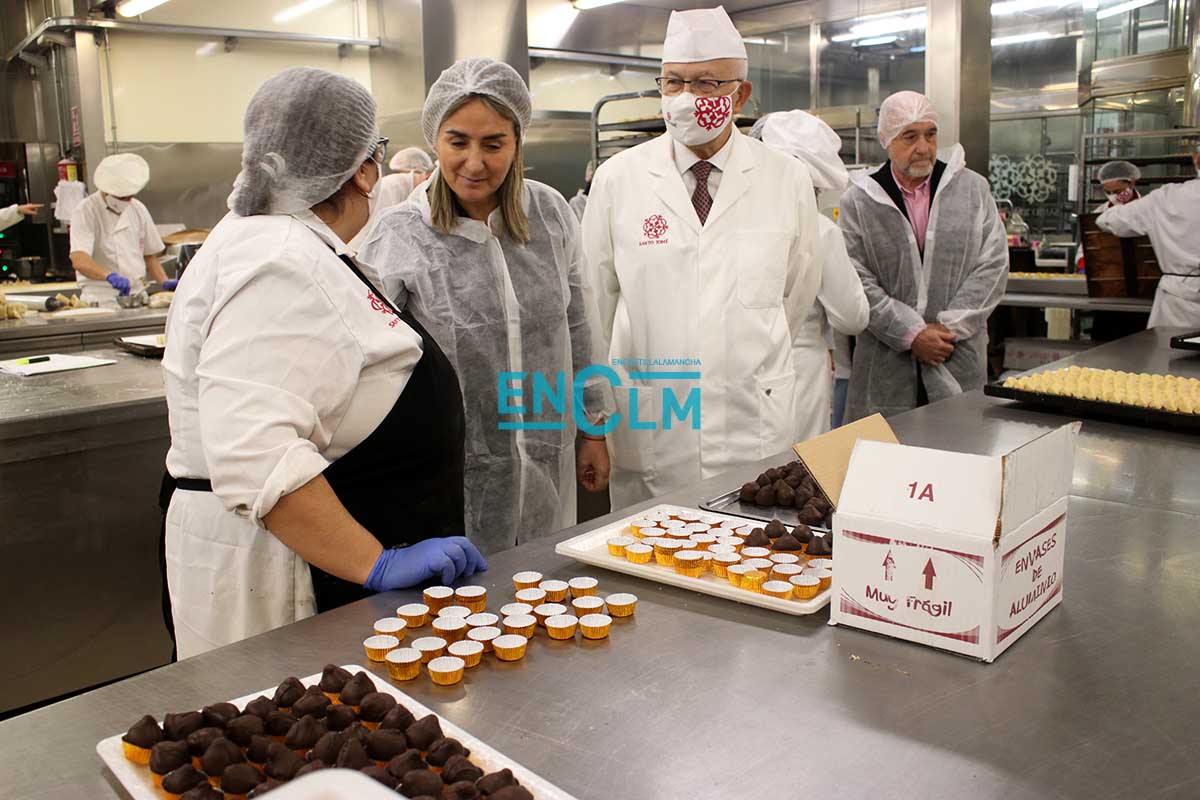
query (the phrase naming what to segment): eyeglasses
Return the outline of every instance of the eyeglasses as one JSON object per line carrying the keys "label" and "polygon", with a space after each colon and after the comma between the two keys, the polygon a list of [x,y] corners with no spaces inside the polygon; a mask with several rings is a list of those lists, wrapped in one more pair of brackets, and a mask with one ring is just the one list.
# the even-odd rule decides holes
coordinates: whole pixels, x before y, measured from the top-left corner
{"label": "eyeglasses", "polygon": [[711,96],[717,94],[724,85],[741,83],[745,79],[731,79],[723,80],[709,79],[685,80],[669,77],[657,77],[655,81],[661,94],[668,96],[676,96],[690,86],[697,96]]}
{"label": "eyeglasses", "polygon": [[383,136],[379,136],[376,141],[375,145],[370,158],[382,165],[386,158],[388,145],[390,141],[388,137]]}

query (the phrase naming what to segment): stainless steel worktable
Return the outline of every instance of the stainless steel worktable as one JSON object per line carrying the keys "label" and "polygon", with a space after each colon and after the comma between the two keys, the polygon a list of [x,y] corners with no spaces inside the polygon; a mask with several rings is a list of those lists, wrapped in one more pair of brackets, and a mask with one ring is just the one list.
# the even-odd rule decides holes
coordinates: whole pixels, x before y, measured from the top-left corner
{"label": "stainless steel worktable", "polygon": [[170,644],[161,621],[157,545],[161,516],[156,503],[169,439],[161,363],[112,348],[88,354],[116,360],[117,364],[24,378],[0,373],[0,504],[4,518],[0,531],[0,646],[0,713],[160,665],[170,658]]}
{"label": "stainless steel worktable", "polygon": [[20,320],[0,320],[0,360],[17,357],[55,352],[70,353],[112,347],[113,340],[121,336],[161,333],[165,328],[168,309],[137,308],[133,309],[117,309],[111,314],[54,318],[39,314],[29,315]]}
{"label": "stainless steel worktable", "polygon": [[[553,554],[553,542],[603,523],[603,519],[493,557],[483,578],[493,605],[510,595],[512,573],[534,568],[553,578],[596,573],[603,592],[631,590],[641,598],[636,617],[616,625],[607,642],[554,643],[540,636],[523,662],[504,665],[489,658],[457,687],[434,687],[425,676],[400,688],[580,798],[1127,798],[1200,796],[1200,730],[1193,721],[1200,690],[1200,638],[1191,630],[1200,613],[1200,519],[1194,514],[1200,449],[1194,437],[1086,421],[1080,440],[1070,514],[1064,603],[991,665],[845,628],[829,628],[827,612],[799,619],[585,567]],[[123,796],[94,753],[95,742],[126,727],[142,714],[176,711],[274,686],[283,676],[316,673],[325,662],[362,663],[361,642],[374,620],[416,596],[412,591],[382,595],[0,724],[0,796],[54,798]],[[992,454],[1062,422],[1061,418],[970,393],[892,420],[901,441]],[[1095,349],[1076,360],[1132,361],[1155,336],[1151,333]],[[693,504],[742,481],[741,475],[714,479],[660,499]]]}

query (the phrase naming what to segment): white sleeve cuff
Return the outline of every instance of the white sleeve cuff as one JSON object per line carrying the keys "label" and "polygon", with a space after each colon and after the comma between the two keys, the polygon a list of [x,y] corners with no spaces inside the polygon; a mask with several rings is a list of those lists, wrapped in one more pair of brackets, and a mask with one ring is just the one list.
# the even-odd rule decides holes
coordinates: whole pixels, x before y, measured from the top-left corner
{"label": "white sleeve cuff", "polygon": [[329,462],[319,454],[313,443],[305,439],[297,439],[284,453],[266,479],[250,511],[250,517],[256,526],[265,528],[262,518],[270,513],[282,497],[295,491],[309,482],[319,475],[329,466]]}

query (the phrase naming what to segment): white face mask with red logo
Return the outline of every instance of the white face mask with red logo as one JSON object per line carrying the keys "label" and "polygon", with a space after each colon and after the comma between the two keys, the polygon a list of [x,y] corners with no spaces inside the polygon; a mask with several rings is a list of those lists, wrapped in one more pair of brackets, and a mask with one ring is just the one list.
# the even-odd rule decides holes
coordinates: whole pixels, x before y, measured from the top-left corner
{"label": "white face mask with red logo", "polygon": [[678,142],[687,146],[697,146],[710,142],[721,134],[733,118],[733,98],[729,95],[699,97],[689,92],[673,96],[663,96],[662,101],[662,112],[669,133]]}

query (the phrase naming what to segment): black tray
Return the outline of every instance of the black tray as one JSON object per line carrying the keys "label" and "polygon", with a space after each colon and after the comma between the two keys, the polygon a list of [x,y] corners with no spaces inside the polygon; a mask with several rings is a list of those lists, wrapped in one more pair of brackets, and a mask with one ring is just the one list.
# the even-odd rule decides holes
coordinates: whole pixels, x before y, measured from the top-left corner
{"label": "black tray", "polygon": [[1175,349],[1200,351],[1200,342],[1187,340],[1192,339],[1196,339],[1200,338],[1200,330],[1188,333],[1172,337],[1170,340],[1170,347]]}
{"label": "black tray", "polygon": [[1111,419],[1176,430],[1200,431],[1200,415],[1150,409],[1101,401],[1080,399],[1005,387],[1000,384],[986,384],[983,390],[985,395],[1018,401],[1037,406],[1043,410],[1064,414],[1075,417],[1105,417]]}
{"label": "black tray", "polygon": [[[790,528],[799,524],[797,509],[778,506],[768,508],[741,501],[739,488],[700,503],[699,507],[705,511],[765,522],[777,519]],[[828,528],[819,525],[809,526],[812,530],[828,532]]]}
{"label": "black tray", "polygon": [[120,337],[113,341],[120,348],[137,355],[149,358],[156,358],[161,359],[165,353],[165,346],[153,346],[145,345],[123,341]]}

